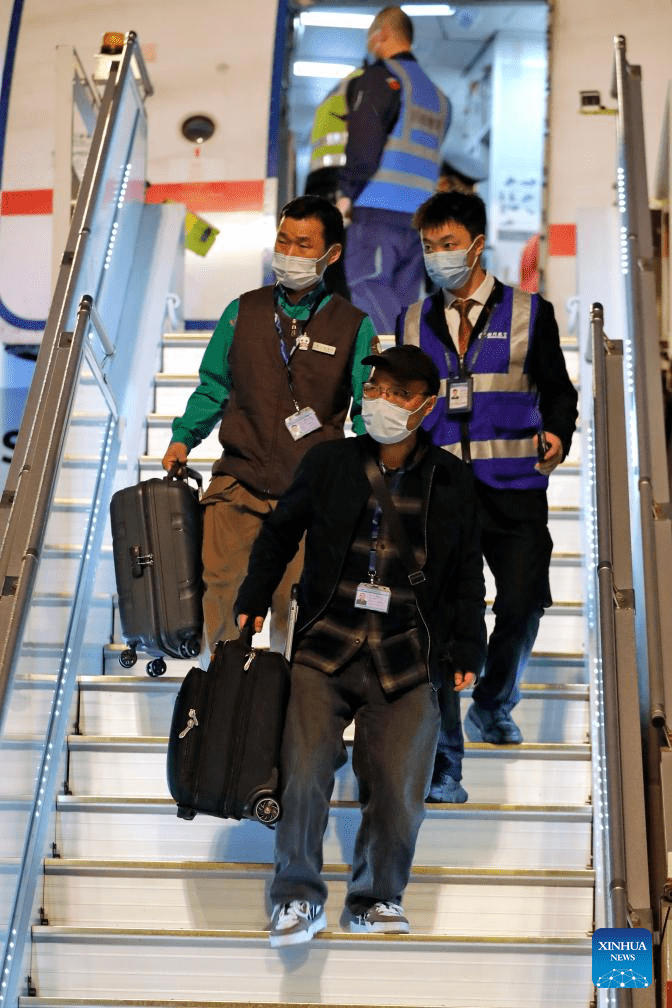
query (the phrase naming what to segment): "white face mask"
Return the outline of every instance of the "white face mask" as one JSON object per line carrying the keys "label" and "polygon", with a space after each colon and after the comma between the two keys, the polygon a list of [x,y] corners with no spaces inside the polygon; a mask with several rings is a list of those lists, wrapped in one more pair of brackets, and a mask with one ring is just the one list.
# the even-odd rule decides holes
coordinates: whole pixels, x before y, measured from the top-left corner
{"label": "white face mask", "polygon": [[361,412],[362,418],[366,431],[373,439],[382,444],[395,444],[400,442],[410,435],[416,428],[408,429],[407,424],[409,417],[423,409],[428,400],[427,397],[416,410],[409,411],[395,404],[380,396],[376,399],[363,399]]}
{"label": "white face mask", "polygon": [[479,258],[477,256],[470,267],[467,262],[467,256],[480,236],[476,237],[467,250],[441,251],[430,253],[424,252],[424,260],[427,273],[437,286],[451,290],[460,289],[468,280]]}
{"label": "white face mask", "polygon": [[272,268],[279,283],[290,290],[297,291],[304,290],[312,286],[321,279],[328,265],[327,260],[332,248],[329,248],[320,259],[307,258],[289,255],[274,251],[272,262]]}

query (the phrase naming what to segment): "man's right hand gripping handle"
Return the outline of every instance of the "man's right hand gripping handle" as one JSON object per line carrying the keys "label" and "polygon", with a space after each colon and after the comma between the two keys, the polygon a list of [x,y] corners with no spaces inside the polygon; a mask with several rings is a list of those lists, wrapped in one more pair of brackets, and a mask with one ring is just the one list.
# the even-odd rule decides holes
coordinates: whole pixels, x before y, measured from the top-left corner
{"label": "man's right hand gripping handle", "polygon": [[182,465],[186,464],[188,453],[188,448],[184,443],[178,442],[171,442],[163,458],[162,463],[163,467],[166,471],[170,471],[174,464],[178,463]]}

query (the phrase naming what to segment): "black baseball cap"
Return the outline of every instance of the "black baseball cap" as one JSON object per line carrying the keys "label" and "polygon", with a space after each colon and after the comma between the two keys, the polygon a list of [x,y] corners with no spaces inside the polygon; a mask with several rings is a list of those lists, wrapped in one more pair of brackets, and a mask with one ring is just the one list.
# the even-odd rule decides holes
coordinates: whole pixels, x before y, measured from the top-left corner
{"label": "black baseball cap", "polygon": [[400,380],[424,380],[427,384],[429,395],[437,395],[440,387],[440,378],[438,370],[432,358],[415,345],[403,345],[391,347],[379,353],[370,355],[362,359],[362,363],[384,368]]}

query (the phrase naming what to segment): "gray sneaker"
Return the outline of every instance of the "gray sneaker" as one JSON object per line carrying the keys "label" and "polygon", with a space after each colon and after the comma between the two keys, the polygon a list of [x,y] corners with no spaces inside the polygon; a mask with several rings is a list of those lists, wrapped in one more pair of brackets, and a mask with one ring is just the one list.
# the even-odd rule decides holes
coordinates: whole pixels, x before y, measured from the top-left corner
{"label": "gray sneaker", "polygon": [[349,924],[350,932],[387,933],[393,933],[405,934],[409,932],[409,920],[405,917],[402,905],[387,901],[379,901],[365,911],[359,914],[353,914]]}
{"label": "gray sneaker", "polygon": [[316,933],[325,929],[327,924],[323,905],[310,903],[303,900],[294,900],[287,903],[274,905],[272,915],[270,933],[270,946],[275,947],[287,945],[304,943],[310,941]]}

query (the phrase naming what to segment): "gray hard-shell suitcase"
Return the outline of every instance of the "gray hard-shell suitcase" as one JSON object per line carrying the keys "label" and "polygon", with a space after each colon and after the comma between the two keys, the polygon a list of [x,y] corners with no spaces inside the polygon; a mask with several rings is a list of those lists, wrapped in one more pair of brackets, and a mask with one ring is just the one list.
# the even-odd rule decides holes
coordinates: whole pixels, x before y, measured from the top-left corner
{"label": "gray hard-shell suitcase", "polygon": [[[154,478],[120,490],[113,495],[110,508],[114,560],[122,633],[128,645],[118,660],[126,669],[136,663],[136,649],[154,656],[147,666],[148,675],[161,675],[166,669],[164,656],[175,658],[192,658],[199,654],[203,624],[202,603],[202,506],[200,502],[201,474],[187,467],[174,467],[165,479]],[[187,484],[188,477],[197,483],[195,488]]]}
{"label": "gray hard-shell suitcase", "polygon": [[198,812],[224,818],[255,819],[270,826],[281,816],[279,768],[281,742],[290,683],[289,664],[297,608],[295,588],[292,598],[285,655],[252,647],[251,622],[241,633],[239,638],[218,643],[208,670],[196,666],[187,673],[176,699],[169,737],[167,757],[167,777],[170,792],[177,805],[177,817],[192,819]]}

